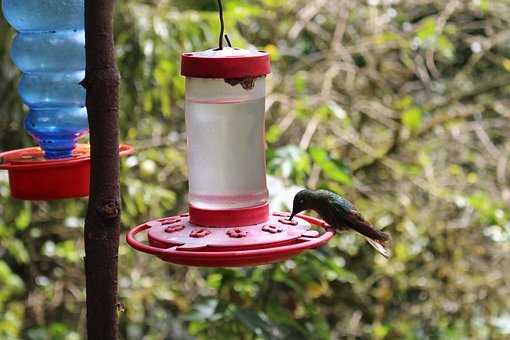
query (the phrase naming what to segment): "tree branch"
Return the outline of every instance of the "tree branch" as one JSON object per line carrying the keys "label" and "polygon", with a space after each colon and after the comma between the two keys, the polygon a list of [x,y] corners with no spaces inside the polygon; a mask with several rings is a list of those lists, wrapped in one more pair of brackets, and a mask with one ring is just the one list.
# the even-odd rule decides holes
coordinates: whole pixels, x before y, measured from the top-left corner
{"label": "tree branch", "polygon": [[84,231],[85,247],[85,262],[87,306],[87,333],[89,339],[113,340],[118,338],[117,315],[117,272],[120,219],[120,205],[118,123],[118,91],[120,76],[115,64],[113,33],[113,13],[116,0],[85,0],[86,76],[82,83],[87,91],[86,106],[87,104],[90,133],[91,155],[91,178],[90,195]]}

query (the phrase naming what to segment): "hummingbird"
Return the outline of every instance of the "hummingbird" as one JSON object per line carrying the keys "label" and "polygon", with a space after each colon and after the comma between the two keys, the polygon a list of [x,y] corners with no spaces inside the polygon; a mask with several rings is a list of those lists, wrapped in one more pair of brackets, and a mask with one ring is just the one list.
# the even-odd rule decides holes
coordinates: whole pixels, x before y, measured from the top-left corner
{"label": "hummingbird", "polygon": [[376,229],[368,222],[363,217],[356,209],[351,202],[337,194],[326,190],[320,190],[314,191],[306,189],[298,192],[294,198],[293,203],[293,208],[288,220],[291,220],[297,214],[305,210],[314,210],[320,215],[322,219],[332,227],[339,230],[353,229],[364,236],[369,244],[373,246],[380,254],[387,258],[392,254],[389,248],[390,236],[382,231]]}

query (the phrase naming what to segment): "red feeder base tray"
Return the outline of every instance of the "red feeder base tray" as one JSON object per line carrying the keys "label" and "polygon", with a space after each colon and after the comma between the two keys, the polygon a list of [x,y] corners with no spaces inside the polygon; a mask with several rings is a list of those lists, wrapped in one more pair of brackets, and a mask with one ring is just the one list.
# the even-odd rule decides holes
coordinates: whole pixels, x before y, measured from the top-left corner
{"label": "red feeder base tray", "polygon": [[[90,145],[80,144],[75,148],[72,158],[53,160],[44,159],[42,150],[38,147],[27,148],[0,153],[0,170],[8,170],[9,180],[12,197],[24,200],[54,200],[58,199],[82,197],[88,196],[89,192],[90,172]],[[128,145],[120,145],[119,148],[120,155],[128,155],[133,153],[133,148]]]}
{"label": "red feeder base tray", "polygon": [[[157,256],[164,261],[183,265],[205,267],[242,267],[266,264],[282,261],[297,255],[305,250],[317,248],[329,241],[335,233],[325,222],[319,219],[305,215],[298,215],[291,221],[287,221],[288,213],[273,212],[266,222],[252,225],[236,227],[205,227],[191,224],[188,214],[164,218],[147,222],[130,230],[127,235],[127,241],[130,246],[140,251]],[[147,231],[148,244],[136,240],[135,235]],[[322,232],[311,229],[312,224],[323,228]]]}

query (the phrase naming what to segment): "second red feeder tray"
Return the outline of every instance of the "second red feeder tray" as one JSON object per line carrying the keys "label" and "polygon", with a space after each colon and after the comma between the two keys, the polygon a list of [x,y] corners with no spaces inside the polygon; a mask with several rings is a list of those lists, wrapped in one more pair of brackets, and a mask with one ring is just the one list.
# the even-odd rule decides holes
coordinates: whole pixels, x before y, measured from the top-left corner
{"label": "second red feeder tray", "polygon": [[[79,144],[75,149],[71,158],[51,160],[44,159],[42,150],[38,147],[27,148],[0,153],[0,170],[8,170],[9,180],[12,197],[24,200],[54,200],[58,199],[82,197],[88,196],[89,192],[90,174],[90,146],[85,144]],[[134,149],[131,146],[123,144],[119,146],[119,152],[121,156],[132,154]]]}

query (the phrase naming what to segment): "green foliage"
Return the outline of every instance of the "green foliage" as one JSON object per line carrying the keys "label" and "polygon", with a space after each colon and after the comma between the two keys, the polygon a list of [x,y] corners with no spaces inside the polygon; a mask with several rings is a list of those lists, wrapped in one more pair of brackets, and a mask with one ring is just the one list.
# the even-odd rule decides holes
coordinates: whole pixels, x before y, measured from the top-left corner
{"label": "green foliage", "polygon": [[334,160],[329,157],[326,150],[315,147],[310,147],[310,155],[314,161],[324,173],[326,177],[332,180],[341,184],[348,185],[352,185],[352,180],[346,168],[345,164],[339,161]]}
{"label": "green foliage", "polygon": [[[121,238],[119,258],[119,295],[125,307],[119,314],[122,339],[503,339],[509,335],[510,230],[509,185],[510,131],[510,90],[509,5],[507,1],[386,1],[224,0],[227,31],[235,46],[265,48],[272,56],[273,74],[268,78],[267,161],[273,198],[284,202],[297,185],[335,190],[347,196],[368,219],[392,234],[394,255],[389,261],[377,256],[361,238],[345,232],[335,237],[328,245],[276,265],[237,269],[199,269],[170,265],[129,248]],[[146,220],[186,210],[186,139],[184,121],[184,81],[179,72],[180,52],[216,47],[218,27],[216,1],[131,1],[119,1],[115,20],[118,63],[122,75],[121,98],[121,139],[134,145],[137,152],[122,162],[123,233]],[[84,336],[83,224],[87,200],[81,199],[53,202],[19,202],[9,197],[8,176],[0,171],[0,339],[78,339]],[[7,54],[14,32],[0,18],[0,150],[7,150],[34,144],[22,129],[24,113],[15,89],[19,76]]]}

